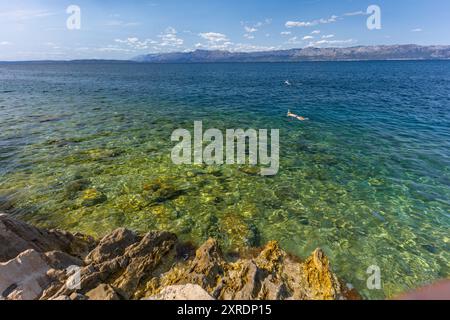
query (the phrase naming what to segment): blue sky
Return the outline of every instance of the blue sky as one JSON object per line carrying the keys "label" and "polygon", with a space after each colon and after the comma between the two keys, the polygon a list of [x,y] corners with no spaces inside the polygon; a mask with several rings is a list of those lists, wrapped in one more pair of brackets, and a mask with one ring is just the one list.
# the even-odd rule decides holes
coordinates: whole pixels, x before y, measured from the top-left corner
{"label": "blue sky", "polygon": [[[140,54],[162,52],[189,51],[197,49],[218,49],[234,51],[252,51],[276,49],[299,48],[308,46],[327,47],[339,47],[344,46],[412,43],[425,45],[436,44],[450,45],[450,0],[290,0],[144,0],[112,1],[100,0],[18,0],[10,1],[0,0],[0,60],[72,59],[97,58],[126,59]],[[367,9],[371,4],[380,6],[382,29],[370,30],[366,27]],[[70,15],[65,11],[69,5],[77,5],[81,10],[81,29],[69,30],[65,24]]]}

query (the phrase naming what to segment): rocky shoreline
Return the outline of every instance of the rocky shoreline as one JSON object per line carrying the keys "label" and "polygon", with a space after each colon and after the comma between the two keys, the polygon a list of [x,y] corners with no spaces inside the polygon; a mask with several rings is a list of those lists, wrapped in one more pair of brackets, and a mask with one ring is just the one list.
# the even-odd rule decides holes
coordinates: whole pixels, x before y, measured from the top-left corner
{"label": "rocky shoreline", "polygon": [[317,249],[304,261],[290,255],[281,249],[277,242],[270,242],[261,249],[249,250],[248,254],[237,256],[227,256],[223,254],[216,240],[209,239],[197,249],[188,244],[181,243],[173,233],[154,231],[141,235],[122,228],[114,231],[99,241],[85,235],[57,230],[42,230],[17,220],[6,214],[0,214],[0,300],[153,300],[206,300],[210,299],[231,300],[341,300],[360,298],[356,291],[347,287],[332,271],[328,259],[322,250]]}

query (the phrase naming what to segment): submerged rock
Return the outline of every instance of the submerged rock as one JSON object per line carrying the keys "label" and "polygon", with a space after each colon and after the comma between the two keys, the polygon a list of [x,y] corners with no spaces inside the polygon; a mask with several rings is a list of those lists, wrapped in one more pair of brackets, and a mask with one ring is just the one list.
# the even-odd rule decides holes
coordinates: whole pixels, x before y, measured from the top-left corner
{"label": "submerged rock", "polygon": [[95,189],[88,189],[84,191],[84,192],[81,199],[81,205],[85,207],[88,207],[95,206],[106,201],[107,199],[106,195]]}
{"label": "submerged rock", "polygon": [[99,149],[92,149],[84,152],[84,153],[88,158],[93,160],[96,161],[106,160],[117,157],[123,153],[119,150]]}
{"label": "submerged rock", "polygon": [[77,198],[79,192],[83,191],[88,188],[91,182],[87,179],[78,179],[68,183],[65,187],[65,196],[69,199],[73,199]]}
{"label": "submerged rock", "polygon": [[261,175],[261,170],[259,167],[255,166],[242,166],[241,168],[240,166],[238,170],[248,175],[253,176]]}
{"label": "submerged rock", "polygon": [[184,193],[183,190],[180,189],[171,184],[166,182],[159,179],[157,179],[149,183],[144,185],[144,191],[149,192],[147,197],[150,203],[160,203],[177,198]]}

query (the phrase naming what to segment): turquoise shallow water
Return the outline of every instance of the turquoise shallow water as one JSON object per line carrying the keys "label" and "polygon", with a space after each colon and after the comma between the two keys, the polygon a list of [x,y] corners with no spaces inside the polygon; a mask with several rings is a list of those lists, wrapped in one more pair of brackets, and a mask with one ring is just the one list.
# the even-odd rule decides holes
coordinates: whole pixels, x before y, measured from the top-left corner
{"label": "turquoise shallow water", "polygon": [[[336,273],[355,286],[366,298],[383,298],[437,279],[449,277],[450,245],[450,62],[349,62],[335,63],[156,65],[93,63],[72,63],[0,64],[0,208],[43,227],[58,227],[100,236],[121,225],[140,231],[163,229],[176,232],[182,239],[199,243],[210,236],[218,238],[226,249],[233,250],[249,246],[258,246],[269,240],[277,240],[292,253],[306,258],[319,245],[329,255]],[[262,177],[246,166],[174,166],[170,159],[172,130],[182,127],[192,130],[194,120],[202,120],[205,128],[279,128],[281,141],[280,172],[276,177]],[[381,266],[383,290],[368,290],[366,269],[372,265]],[[286,118],[287,109],[310,118],[310,122],[298,122]],[[283,84],[287,78],[293,84],[289,88]]]}

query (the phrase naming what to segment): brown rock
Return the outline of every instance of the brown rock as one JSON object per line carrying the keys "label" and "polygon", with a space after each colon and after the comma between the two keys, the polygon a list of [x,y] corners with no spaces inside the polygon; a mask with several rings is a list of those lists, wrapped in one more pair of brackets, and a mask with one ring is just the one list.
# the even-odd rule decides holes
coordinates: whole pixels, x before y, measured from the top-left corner
{"label": "brown rock", "polygon": [[305,276],[309,290],[309,294],[312,299],[321,300],[329,300],[341,298],[342,294],[340,282],[330,269],[329,261],[325,254],[321,249],[317,249],[306,261],[303,266]]}
{"label": "brown rock", "polygon": [[110,260],[119,256],[123,254],[126,248],[140,239],[136,234],[129,230],[121,228],[114,231],[108,235],[103,238],[95,249],[89,253],[85,260],[86,264],[93,263],[101,263]]}
{"label": "brown rock", "polygon": [[82,266],[83,264],[82,260],[78,258],[69,255],[63,252],[57,251],[53,251],[45,253],[45,258],[47,262],[53,269],[57,269],[62,270],[67,268],[71,266]]}
{"label": "brown rock", "polygon": [[70,300],[80,301],[81,300],[87,300],[87,297],[83,295],[79,294],[75,292],[71,294],[69,298],[70,298]]}
{"label": "brown rock", "polygon": [[328,259],[323,252],[319,249],[304,263],[295,260],[282,251],[277,242],[269,242],[256,258],[240,259],[232,263],[226,261],[222,255],[216,241],[210,239],[196,251],[196,258],[186,263],[181,263],[159,277],[150,280],[142,293],[145,296],[157,295],[164,287],[177,284],[195,284],[200,286],[204,289],[213,297],[223,300],[273,300],[296,299],[302,300],[323,299],[343,299],[347,298],[343,287],[330,269]]}
{"label": "brown rock", "polygon": [[[225,259],[216,240],[210,239],[197,249],[194,257],[187,260],[181,259],[177,253],[177,237],[172,233],[152,231],[141,237],[126,229],[118,229],[105,237],[93,248],[95,241],[79,234],[71,234],[60,231],[47,231],[38,229],[17,221],[6,215],[0,215],[0,239],[5,245],[0,246],[0,258],[6,258],[23,248],[33,248],[15,259],[4,263],[0,263],[0,300],[2,294],[9,299],[63,299],[80,300],[88,298],[96,300],[127,299],[139,299],[143,297],[154,299],[187,299],[191,297],[204,298],[252,300],[315,299],[348,299],[358,297],[354,292],[341,283],[331,269],[329,261],[322,250],[317,249],[306,261],[302,262],[283,251],[276,242],[269,242],[259,253],[249,252],[245,258],[236,259],[232,262]],[[73,289],[65,284],[75,275],[68,274],[66,268],[73,265],[80,266],[80,287]]]}
{"label": "brown rock", "polygon": [[0,214],[0,244],[0,262],[4,262],[13,259],[21,253],[27,250],[32,249],[38,252],[61,251],[73,256],[83,259],[87,254],[95,246],[95,242],[92,238],[80,235],[57,230],[45,230],[39,229],[17,220],[6,214]]}
{"label": "brown rock", "polygon": [[110,285],[106,284],[101,284],[92,290],[87,293],[86,292],[86,296],[90,299],[88,300],[120,300],[119,296],[117,294],[113,288]]}
{"label": "brown rock", "polygon": [[141,284],[141,280],[142,280],[150,276],[151,272],[162,263],[163,259],[175,246],[177,239],[175,235],[167,232],[158,232],[154,231],[146,234],[140,242],[132,245],[126,249],[125,256],[129,262],[122,274],[117,279],[114,283],[114,285],[124,297],[131,297]]}
{"label": "brown rock", "polygon": [[[123,246],[123,242],[126,237],[118,236],[120,234],[129,234],[123,230],[114,232],[115,236],[107,236],[104,240],[108,239],[108,241],[103,241],[103,249],[97,248],[89,255],[90,259],[94,261],[103,261],[98,263],[94,262],[86,266],[81,269],[80,285],[81,289],[77,292],[83,294],[92,290],[101,284],[110,284],[120,295],[126,299],[132,298],[138,289],[148,277],[152,276],[152,272],[162,264],[171,260],[166,256],[174,247],[176,243],[176,235],[165,232],[150,232],[136,242],[125,248],[120,256],[114,256],[123,250],[106,250],[104,245],[107,243],[109,247],[114,247],[112,238],[120,242],[119,246]],[[58,279],[43,295],[43,299],[49,299],[56,296],[72,294],[75,290],[67,288],[65,284],[67,277],[63,277]],[[110,260],[104,260],[104,253],[110,257],[114,257]]]}

